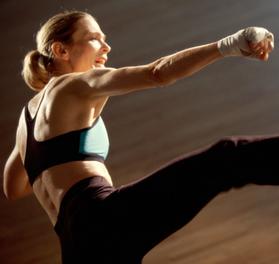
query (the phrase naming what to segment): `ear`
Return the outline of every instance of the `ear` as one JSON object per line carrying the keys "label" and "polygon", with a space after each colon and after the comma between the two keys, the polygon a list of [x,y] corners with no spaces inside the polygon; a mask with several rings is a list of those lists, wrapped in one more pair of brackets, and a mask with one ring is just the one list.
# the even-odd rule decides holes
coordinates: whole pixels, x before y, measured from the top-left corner
{"label": "ear", "polygon": [[59,42],[53,42],[51,46],[51,49],[53,54],[55,58],[58,58],[64,60],[68,60],[69,58],[69,53],[68,49],[63,43]]}

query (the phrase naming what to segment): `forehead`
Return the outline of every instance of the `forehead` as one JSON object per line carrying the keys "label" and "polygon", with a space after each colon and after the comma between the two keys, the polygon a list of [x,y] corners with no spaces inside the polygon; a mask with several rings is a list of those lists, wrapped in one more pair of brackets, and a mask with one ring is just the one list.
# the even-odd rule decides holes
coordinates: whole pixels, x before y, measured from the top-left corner
{"label": "forehead", "polygon": [[102,35],[104,35],[98,23],[96,22],[94,18],[90,16],[86,16],[78,21],[76,25],[76,30],[73,36],[75,38],[83,37],[84,36],[94,33],[98,33]]}

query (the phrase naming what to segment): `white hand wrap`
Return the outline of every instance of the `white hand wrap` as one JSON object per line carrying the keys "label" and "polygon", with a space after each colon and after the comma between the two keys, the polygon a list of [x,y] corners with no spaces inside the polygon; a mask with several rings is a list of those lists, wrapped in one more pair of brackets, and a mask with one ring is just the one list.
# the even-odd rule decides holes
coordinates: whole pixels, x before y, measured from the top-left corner
{"label": "white hand wrap", "polygon": [[265,39],[269,39],[273,48],[274,44],[274,38],[273,34],[264,28],[260,27],[248,27],[248,28],[240,30],[236,33],[220,40],[218,42],[218,48],[220,52],[223,56],[242,56],[245,54],[247,56],[253,57],[253,53],[252,55],[249,47],[247,42],[250,42],[256,44],[260,42]]}

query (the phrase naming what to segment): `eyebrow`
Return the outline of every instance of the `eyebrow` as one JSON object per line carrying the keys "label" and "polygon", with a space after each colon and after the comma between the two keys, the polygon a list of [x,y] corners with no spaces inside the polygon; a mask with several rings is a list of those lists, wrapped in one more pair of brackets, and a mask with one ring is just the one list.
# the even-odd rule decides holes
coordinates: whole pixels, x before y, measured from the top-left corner
{"label": "eyebrow", "polygon": [[85,32],[85,36],[90,35],[94,35],[95,34],[100,35],[105,41],[107,37],[105,34],[99,32],[95,32],[87,31]]}

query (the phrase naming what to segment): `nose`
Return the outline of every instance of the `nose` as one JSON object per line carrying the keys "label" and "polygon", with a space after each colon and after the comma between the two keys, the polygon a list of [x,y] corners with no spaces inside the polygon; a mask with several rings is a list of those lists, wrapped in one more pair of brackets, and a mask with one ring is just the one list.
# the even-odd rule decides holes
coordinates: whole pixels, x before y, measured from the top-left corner
{"label": "nose", "polygon": [[102,51],[105,53],[109,53],[111,50],[111,48],[109,44],[105,41],[103,42]]}

